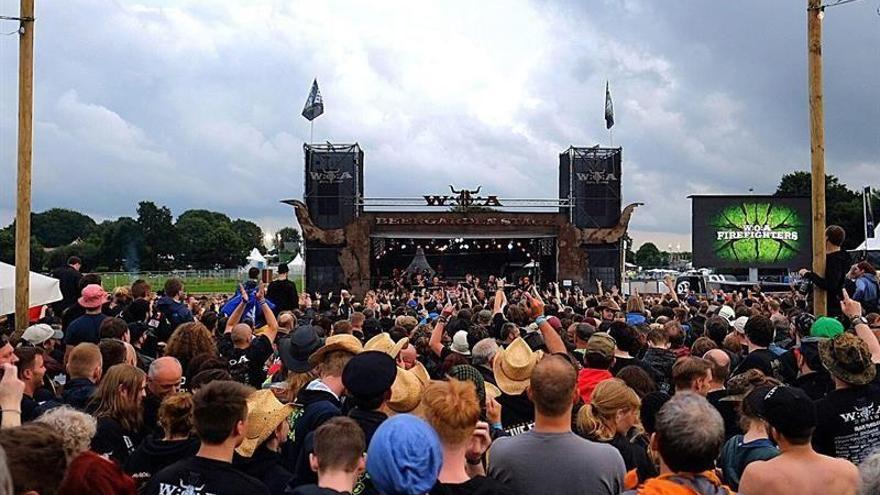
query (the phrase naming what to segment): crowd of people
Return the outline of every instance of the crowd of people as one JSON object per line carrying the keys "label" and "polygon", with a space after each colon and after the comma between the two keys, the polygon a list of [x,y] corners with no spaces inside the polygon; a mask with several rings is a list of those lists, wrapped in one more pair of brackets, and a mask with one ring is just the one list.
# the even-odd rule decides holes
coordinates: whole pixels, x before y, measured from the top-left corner
{"label": "crowd of people", "polygon": [[[281,265],[278,279],[265,287],[254,270],[235,293],[222,298],[187,296],[183,282],[172,278],[156,289],[141,280],[106,294],[96,274],[79,275],[76,259],[57,273],[66,298],[20,335],[6,335],[0,343],[0,421],[0,494],[300,494],[680,494],[684,495],[765,494],[880,494],[880,316],[876,312],[877,285],[857,284],[859,299],[851,297],[845,282],[804,274],[827,289],[834,316],[813,317],[800,293],[766,294],[759,291],[676,294],[672,281],[665,295],[622,294],[614,287],[590,295],[577,288],[468,276],[459,281],[403,274],[358,298],[347,292],[299,295]],[[860,273],[874,273],[873,266],[858,264]]]}

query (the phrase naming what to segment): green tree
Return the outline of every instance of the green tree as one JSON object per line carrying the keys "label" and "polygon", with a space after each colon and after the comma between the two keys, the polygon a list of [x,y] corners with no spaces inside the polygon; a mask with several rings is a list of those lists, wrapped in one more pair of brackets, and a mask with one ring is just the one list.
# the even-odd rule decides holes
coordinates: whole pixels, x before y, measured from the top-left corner
{"label": "green tree", "polygon": [[192,210],[184,213],[178,218],[175,227],[179,241],[178,256],[174,257],[178,268],[190,267],[198,269],[208,269],[217,267],[230,268],[240,266],[244,263],[245,255],[245,248],[240,238],[232,228],[232,222],[225,215],[204,210]]}
{"label": "green tree", "polygon": [[662,265],[663,259],[663,255],[654,243],[646,242],[639,247],[635,254],[635,260],[636,264],[644,268],[656,268]]}
{"label": "green tree", "polygon": [[54,247],[66,245],[79,238],[84,238],[96,231],[96,224],[94,220],[86,215],[69,209],[53,208],[41,213],[32,213],[31,220],[32,235],[36,237],[45,247]]}
{"label": "green tree", "polygon": [[[846,240],[843,247],[847,249],[852,249],[858,246],[864,239],[863,210],[861,193],[851,190],[836,177],[832,175],[826,175],[826,225],[840,225],[846,232]],[[781,179],[775,195],[779,197],[793,197],[797,196],[808,197],[812,196],[811,173],[803,171],[798,171],[784,175]],[[874,197],[875,212],[880,204]]]}
{"label": "green tree", "polygon": [[242,245],[248,252],[255,247],[263,254],[267,252],[264,244],[263,231],[258,225],[253,222],[241,219],[238,219],[232,222],[231,226],[233,230],[239,237]]}
{"label": "green tree", "polygon": [[[0,230],[0,261],[14,265],[15,263],[15,241],[14,228],[11,226],[4,229]],[[46,253],[42,244],[36,236],[32,236],[30,244],[30,270],[35,271],[42,271],[46,257]]]}
{"label": "green tree", "polygon": [[100,235],[98,255],[98,265],[112,271],[124,270],[130,272],[140,271],[140,256],[144,246],[142,230],[137,221],[129,217],[122,217],[117,220],[102,222],[99,226]]}
{"label": "green tree", "polygon": [[148,201],[143,201],[138,204],[137,212],[138,214],[137,223],[140,227],[142,244],[139,253],[140,268],[147,270],[157,270],[170,268],[170,262],[177,250],[178,240],[176,236],[177,232],[172,222],[173,218],[170,209],[164,206],[158,207],[155,203]]}
{"label": "green tree", "polygon": [[[280,244],[277,248],[280,253],[289,253],[293,257],[301,251],[302,243],[302,238],[299,230],[292,227],[285,227],[276,232],[276,239],[280,240]],[[288,249],[289,246],[292,249]]]}

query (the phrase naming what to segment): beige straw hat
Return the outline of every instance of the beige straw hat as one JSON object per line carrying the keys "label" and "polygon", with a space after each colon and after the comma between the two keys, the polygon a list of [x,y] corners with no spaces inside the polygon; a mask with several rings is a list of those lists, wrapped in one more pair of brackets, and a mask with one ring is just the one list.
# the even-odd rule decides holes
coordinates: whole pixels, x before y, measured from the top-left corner
{"label": "beige straw hat", "polygon": [[291,415],[296,408],[290,404],[282,404],[269,389],[255,391],[247,398],[248,414],[247,430],[244,441],[236,450],[242,457],[251,457],[256,449],[274,432],[276,428]]}
{"label": "beige straw hat", "polygon": [[309,358],[309,362],[313,367],[323,361],[325,355],[330,352],[337,351],[344,351],[353,354],[358,354],[363,351],[363,346],[357,338],[349,334],[337,334],[327,338],[324,345],[312,354]]}
{"label": "beige straw hat", "polygon": [[401,349],[405,347],[408,344],[409,340],[406,336],[396,343],[393,341],[388,333],[382,332],[367,341],[364,345],[364,350],[377,350],[385,353],[396,359]]}
{"label": "beige straw hat", "polygon": [[391,388],[391,397],[387,404],[390,409],[396,413],[407,413],[412,411],[419,406],[425,386],[415,373],[398,367],[396,378]]}
{"label": "beige straw hat", "polygon": [[517,338],[505,349],[499,349],[494,358],[493,365],[493,370],[498,388],[507,395],[519,395],[528,388],[532,371],[543,353],[534,352],[522,338]]}

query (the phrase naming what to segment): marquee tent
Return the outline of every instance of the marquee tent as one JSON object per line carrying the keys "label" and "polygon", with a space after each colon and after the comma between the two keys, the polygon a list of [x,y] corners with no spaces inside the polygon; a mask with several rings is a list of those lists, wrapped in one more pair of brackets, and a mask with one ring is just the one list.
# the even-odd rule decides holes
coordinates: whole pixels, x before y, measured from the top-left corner
{"label": "marquee tent", "polygon": [[[30,294],[29,307],[35,307],[51,303],[62,299],[62,295],[60,289],[59,280],[30,271]],[[12,314],[15,310],[15,267],[9,264],[0,262],[0,315]]]}

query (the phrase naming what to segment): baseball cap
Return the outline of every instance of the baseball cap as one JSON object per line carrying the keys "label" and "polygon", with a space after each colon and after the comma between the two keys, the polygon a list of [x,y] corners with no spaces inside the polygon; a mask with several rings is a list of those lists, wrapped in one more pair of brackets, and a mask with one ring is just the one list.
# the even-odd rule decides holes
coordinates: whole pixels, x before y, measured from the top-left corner
{"label": "baseball cap", "polygon": [[40,345],[50,339],[62,339],[64,334],[61,330],[55,330],[50,325],[42,323],[44,324],[36,324],[29,327],[23,333],[21,338],[32,345]]}
{"label": "baseball cap", "polygon": [[588,353],[595,353],[600,354],[606,357],[613,357],[616,347],[616,343],[615,339],[605,332],[596,332],[589,338],[585,352]]}
{"label": "baseball cap", "polygon": [[729,306],[723,305],[719,311],[718,316],[724,318],[732,323],[736,316],[734,309]]}
{"label": "baseball cap", "polygon": [[824,316],[817,319],[811,326],[810,335],[814,337],[827,338],[833,338],[843,333],[844,332],[844,328],[841,322],[834,318]]}
{"label": "baseball cap", "polygon": [[282,263],[278,265],[277,272],[279,274],[289,273],[289,268],[288,264],[284,263]]}
{"label": "baseball cap", "polygon": [[732,325],[737,333],[745,333],[745,328],[747,321],[748,323],[749,318],[745,316],[737,318],[733,321]]}
{"label": "baseball cap", "polygon": [[761,400],[756,410],[770,425],[784,436],[792,438],[804,438],[809,436],[817,424],[817,417],[815,405],[812,399],[800,388],[780,385],[768,389],[764,392],[765,387],[759,387],[754,390],[762,392]]}

